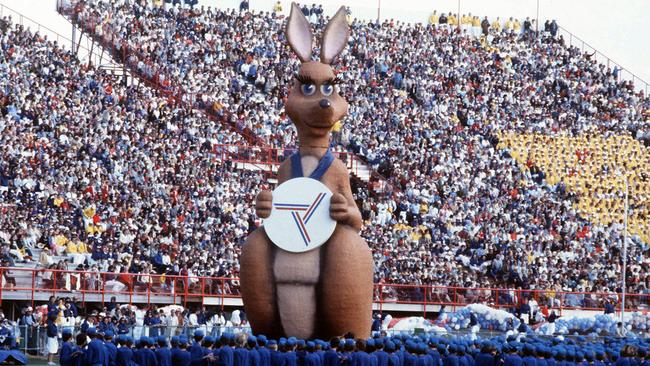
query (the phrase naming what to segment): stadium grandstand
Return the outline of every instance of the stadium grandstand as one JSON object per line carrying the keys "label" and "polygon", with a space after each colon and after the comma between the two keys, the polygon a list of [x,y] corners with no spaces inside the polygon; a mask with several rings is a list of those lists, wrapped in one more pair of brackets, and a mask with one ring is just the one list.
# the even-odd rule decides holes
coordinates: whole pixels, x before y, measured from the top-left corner
{"label": "stadium grandstand", "polygon": [[[588,325],[566,321],[566,331],[604,335],[650,332],[650,228],[650,103],[647,92],[563,38],[555,21],[535,29],[528,20],[502,20],[434,13],[427,24],[361,21],[348,14],[352,37],[336,64],[342,94],[350,105],[349,114],[333,128],[331,149],[349,168],[355,198],[365,222],[361,233],[372,249],[375,268],[374,310],[380,313],[419,315],[439,329],[455,331],[481,324],[482,329],[526,332],[524,321],[553,337],[557,329],[548,322],[549,314],[608,314],[608,319]],[[284,109],[288,88],[300,63],[287,46],[283,34],[286,17],[280,13],[138,1],[58,1],[56,10],[117,67],[109,69],[77,58],[75,41],[56,40],[6,14],[0,20],[0,189],[1,301],[5,314],[21,323],[24,350],[46,349],[42,339],[24,326],[47,322],[47,310],[60,309],[59,327],[97,326],[100,314],[116,333],[123,322],[129,330],[121,335],[185,335],[189,326],[220,337],[225,326],[240,330],[247,322],[239,317],[239,255],[246,236],[261,224],[252,207],[257,191],[274,187],[279,164],[297,150],[297,135]],[[302,6],[318,35],[329,20],[317,6]],[[624,309],[636,311],[622,331],[613,314]]]}

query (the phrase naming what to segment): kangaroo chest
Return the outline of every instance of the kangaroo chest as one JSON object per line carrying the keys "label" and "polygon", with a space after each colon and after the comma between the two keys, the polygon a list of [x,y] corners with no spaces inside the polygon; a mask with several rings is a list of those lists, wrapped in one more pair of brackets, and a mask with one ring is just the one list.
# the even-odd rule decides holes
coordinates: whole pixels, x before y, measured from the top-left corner
{"label": "kangaroo chest", "polygon": [[[324,245],[306,252],[298,253],[289,252],[276,247],[273,268],[275,280],[280,283],[291,283],[314,284],[319,283],[321,255]],[[320,159],[313,156],[305,156],[295,155],[291,157],[292,169],[292,178],[305,176],[320,180],[331,164],[333,157],[329,151]]]}

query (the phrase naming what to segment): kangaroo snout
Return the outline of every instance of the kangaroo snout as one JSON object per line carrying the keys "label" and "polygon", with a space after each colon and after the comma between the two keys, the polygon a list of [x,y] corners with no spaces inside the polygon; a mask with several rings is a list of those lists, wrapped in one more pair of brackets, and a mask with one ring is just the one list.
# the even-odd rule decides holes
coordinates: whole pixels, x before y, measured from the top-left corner
{"label": "kangaroo snout", "polygon": [[319,104],[321,108],[326,109],[331,107],[331,102],[327,99],[321,99],[319,103]]}

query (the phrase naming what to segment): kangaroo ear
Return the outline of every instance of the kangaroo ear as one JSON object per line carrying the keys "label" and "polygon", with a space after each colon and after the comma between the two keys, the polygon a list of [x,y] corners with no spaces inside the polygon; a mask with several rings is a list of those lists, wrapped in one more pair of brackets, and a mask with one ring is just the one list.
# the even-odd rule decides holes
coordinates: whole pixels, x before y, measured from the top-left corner
{"label": "kangaroo ear", "polygon": [[296,3],[292,3],[290,16],[289,16],[286,29],[286,34],[288,42],[294,52],[303,63],[311,60],[312,50],[312,34],[309,23],[303,14],[300,8]]}
{"label": "kangaroo ear", "polygon": [[346,14],[347,14],[345,7],[343,5],[331,19],[325,29],[322,36],[321,59],[322,63],[330,64],[334,59],[345,47],[349,38],[350,30],[347,20]]}

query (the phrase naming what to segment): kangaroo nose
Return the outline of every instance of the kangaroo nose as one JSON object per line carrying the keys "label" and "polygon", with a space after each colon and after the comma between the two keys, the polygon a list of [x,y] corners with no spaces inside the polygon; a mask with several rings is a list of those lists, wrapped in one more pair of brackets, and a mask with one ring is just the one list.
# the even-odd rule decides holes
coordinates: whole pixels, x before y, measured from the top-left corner
{"label": "kangaroo nose", "polygon": [[324,109],[331,107],[331,102],[327,99],[322,99],[319,103],[320,107]]}

